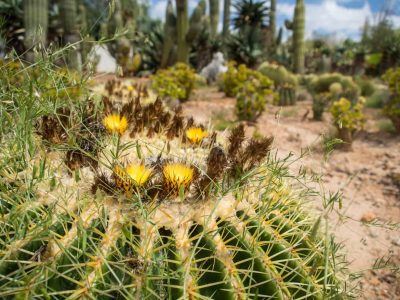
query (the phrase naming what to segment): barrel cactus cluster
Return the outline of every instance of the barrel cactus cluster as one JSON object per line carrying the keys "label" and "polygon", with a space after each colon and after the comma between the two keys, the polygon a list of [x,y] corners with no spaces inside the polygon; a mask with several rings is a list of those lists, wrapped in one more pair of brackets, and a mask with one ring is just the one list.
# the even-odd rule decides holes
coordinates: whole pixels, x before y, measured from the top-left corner
{"label": "barrel cactus cluster", "polygon": [[313,118],[316,120],[321,120],[323,113],[328,106],[334,101],[338,100],[343,97],[349,100],[350,102],[355,103],[358,101],[360,94],[360,90],[359,88],[352,78],[352,77],[343,75],[339,73],[329,73],[318,76],[313,76],[306,78],[308,91],[312,94],[313,98]]}
{"label": "barrel cactus cluster", "polygon": [[[109,95],[101,101],[92,100],[81,106],[77,103],[58,109],[56,113],[41,119],[34,136],[36,152],[23,169],[4,168],[0,170],[1,227],[0,260],[0,297],[4,299],[75,299],[79,298],[100,299],[312,299],[343,298],[347,292],[340,273],[336,244],[321,235],[318,220],[308,213],[306,192],[284,177],[286,168],[270,154],[273,139],[269,137],[246,139],[244,125],[237,126],[226,136],[215,132],[209,127],[184,117],[181,109],[168,110],[160,98],[152,101],[137,93],[128,101],[118,98],[119,83],[108,83]],[[0,155],[2,161],[11,155],[6,148]]]}
{"label": "barrel cactus cluster", "polygon": [[294,74],[289,71],[283,66],[281,66],[267,62],[264,62],[259,66],[258,71],[272,80],[274,83],[275,88],[278,94],[277,100],[277,104],[281,106],[296,105],[296,89],[298,85],[297,78]]}

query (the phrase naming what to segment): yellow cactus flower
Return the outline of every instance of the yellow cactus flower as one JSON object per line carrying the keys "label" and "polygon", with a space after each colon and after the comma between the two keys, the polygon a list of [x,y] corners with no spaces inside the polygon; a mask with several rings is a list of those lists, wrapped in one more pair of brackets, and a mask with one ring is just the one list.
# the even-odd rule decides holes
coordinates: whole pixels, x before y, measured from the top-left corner
{"label": "yellow cactus flower", "polygon": [[208,136],[208,132],[199,127],[190,127],[190,128],[186,130],[186,136],[189,141],[193,143],[200,143],[204,138]]}
{"label": "yellow cactus flower", "polygon": [[123,189],[127,192],[131,191],[133,186],[139,187],[144,186],[149,179],[152,174],[152,169],[148,168],[142,164],[131,164],[124,168],[117,166],[114,168],[115,180],[116,186]]}
{"label": "yellow cactus flower", "polygon": [[184,164],[178,163],[172,163],[164,166],[163,171],[164,178],[168,188],[172,190],[176,193],[180,191],[178,190],[182,187],[186,189],[192,181],[194,176],[194,169]]}
{"label": "yellow cactus flower", "polygon": [[134,91],[135,89],[132,85],[128,85],[130,86],[127,86],[127,90],[130,91]]}
{"label": "yellow cactus flower", "polygon": [[130,164],[125,169],[127,174],[132,181],[134,185],[138,186],[142,186],[147,182],[150,177],[152,173],[151,169],[142,164]]}
{"label": "yellow cactus flower", "polygon": [[122,135],[126,130],[128,126],[128,122],[126,117],[125,116],[121,116],[118,114],[113,114],[106,116],[103,120],[103,124],[107,130],[111,133],[118,133]]}

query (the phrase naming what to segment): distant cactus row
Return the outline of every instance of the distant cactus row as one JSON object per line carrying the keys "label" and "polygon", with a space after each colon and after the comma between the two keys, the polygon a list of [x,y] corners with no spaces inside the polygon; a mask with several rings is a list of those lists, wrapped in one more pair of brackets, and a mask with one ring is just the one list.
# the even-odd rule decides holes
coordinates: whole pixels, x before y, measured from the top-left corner
{"label": "distant cactus row", "polygon": [[[24,2],[24,15],[25,37],[24,43],[27,51],[26,59],[31,62],[35,61],[35,46],[46,47],[49,15],[49,0],[28,0]],[[63,32],[63,39],[65,44],[70,45],[75,44],[73,49],[68,49],[66,61],[69,67],[76,70],[80,70],[82,59],[80,52],[80,46],[78,43],[80,40],[79,30],[80,31],[78,19],[78,6],[76,0],[63,0],[59,2],[60,6],[61,21]],[[81,17],[85,14],[84,7],[80,7],[80,11]]]}

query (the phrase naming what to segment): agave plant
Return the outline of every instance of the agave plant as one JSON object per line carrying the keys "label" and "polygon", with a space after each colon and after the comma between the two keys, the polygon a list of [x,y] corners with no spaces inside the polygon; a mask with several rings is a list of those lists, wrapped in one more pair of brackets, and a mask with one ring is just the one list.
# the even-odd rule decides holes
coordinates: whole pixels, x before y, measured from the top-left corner
{"label": "agave plant", "polygon": [[[0,298],[103,299],[321,299],[346,297],[345,285],[337,271],[337,246],[329,239],[324,239],[318,232],[318,221],[307,213],[306,192],[284,178],[287,168],[270,153],[273,138],[245,139],[244,126],[237,126],[226,139],[209,128],[183,117],[182,109],[168,110],[159,98],[154,101],[137,97],[129,102],[104,98],[102,103],[79,104],[76,100],[64,105],[69,114],[59,131],[49,131],[50,126],[42,126],[31,134],[34,151],[16,154],[33,155],[17,168],[9,162],[15,155],[7,143],[2,149],[0,175],[1,218],[0,227]],[[23,105],[32,105],[41,124],[49,121],[41,117],[42,111],[52,106],[44,100],[39,107],[36,97],[41,88],[36,86],[36,94],[25,88],[13,96],[19,106],[7,112],[17,120],[16,131],[26,115],[11,115],[24,111]],[[76,155],[66,164],[67,150],[72,148],[71,139],[78,141],[88,139],[97,147],[74,146]],[[14,128],[8,127],[7,136],[14,137]],[[68,137],[62,140],[50,138],[54,134]],[[58,121],[59,114],[54,112],[51,117]],[[80,113],[82,107],[88,107],[84,114]],[[84,163],[95,160],[97,164]]]}
{"label": "agave plant", "polygon": [[233,22],[234,28],[240,30],[246,27],[259,28],[263,28],[267,26],[267,19],[269,15],[269,9],[266,5],[266,1],[241,0],[240,0],[233,4],[236,11],[236,13],[233,18]]}

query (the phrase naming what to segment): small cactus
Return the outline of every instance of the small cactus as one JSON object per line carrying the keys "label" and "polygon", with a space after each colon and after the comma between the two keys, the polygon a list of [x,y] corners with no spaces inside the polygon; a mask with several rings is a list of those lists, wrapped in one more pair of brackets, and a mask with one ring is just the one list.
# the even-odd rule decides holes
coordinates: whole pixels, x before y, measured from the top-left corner
{"label": "small cactus", "polygon": [[268,62],[263,62],[258,69],[259,72],[273,80],[276,89],[278,93],[279,99],[277,103],[278,105],[283,106],[294,105],[296,102],[296,92],[297,80],[296,76],[287,70],[283,67],[275,64],[271,64]]}

